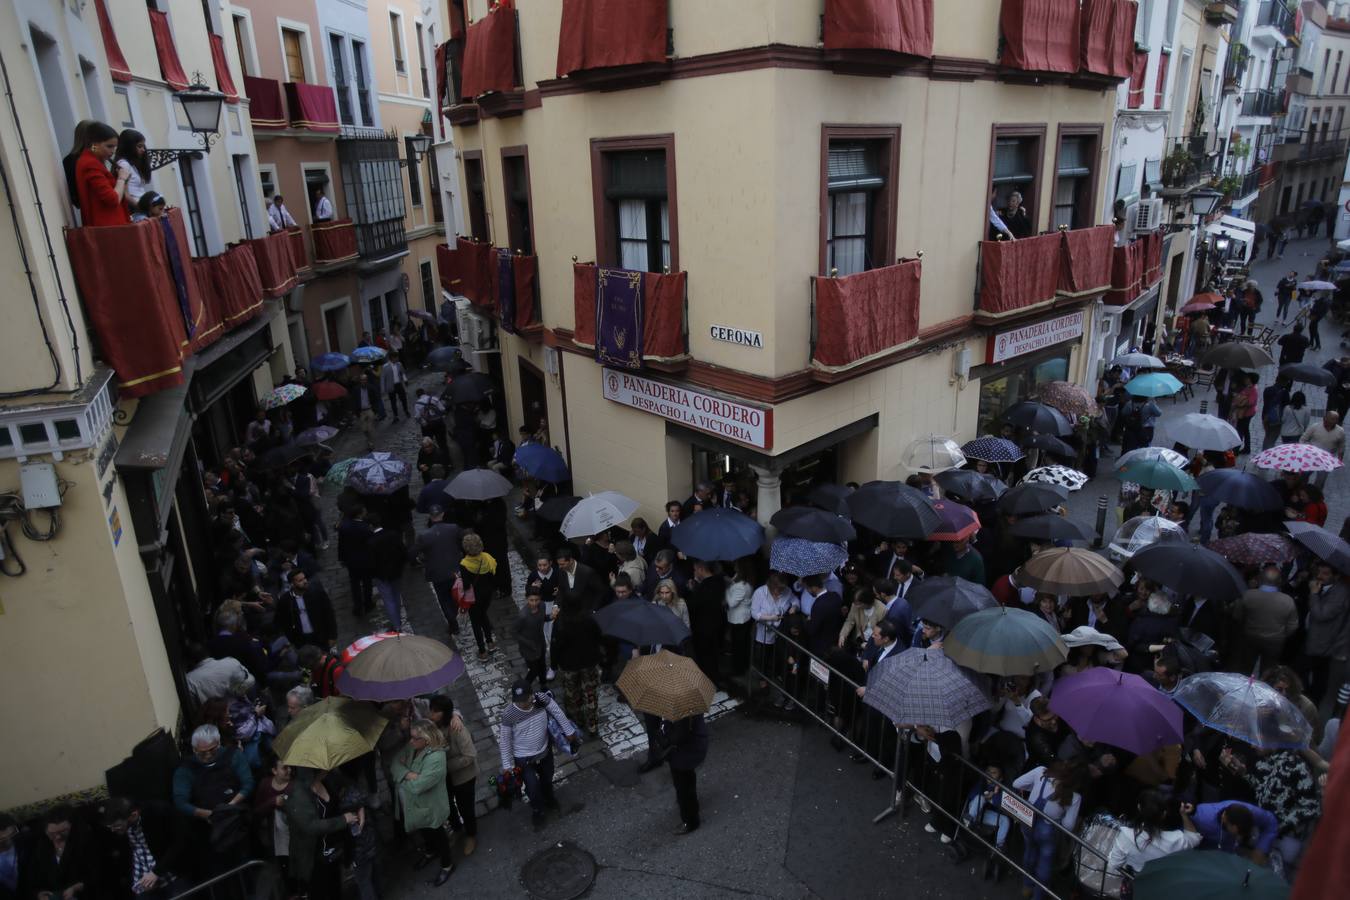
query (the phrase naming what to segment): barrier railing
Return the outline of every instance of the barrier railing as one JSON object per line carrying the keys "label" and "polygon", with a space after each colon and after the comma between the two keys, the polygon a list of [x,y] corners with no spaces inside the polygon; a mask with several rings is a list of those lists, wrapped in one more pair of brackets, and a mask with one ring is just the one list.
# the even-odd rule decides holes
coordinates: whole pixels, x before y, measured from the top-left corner
{"label": "barrier railing", "polygon": [[173,896],[178,900],[193,898],[204,900],[280,900],[283,896],[284,881],[275,867],[255,858]]}

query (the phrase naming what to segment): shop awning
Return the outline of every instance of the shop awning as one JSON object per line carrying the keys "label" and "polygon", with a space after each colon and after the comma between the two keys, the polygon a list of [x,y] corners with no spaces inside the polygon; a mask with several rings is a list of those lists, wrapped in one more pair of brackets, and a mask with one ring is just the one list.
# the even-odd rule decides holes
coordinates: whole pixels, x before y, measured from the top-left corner
{"label": "shop awning", "polygon": [[1256,224],[1252,221],[1224,215],[1218,222],[1208,225],[1205,233],[1216,236],[1223,235],[1248,244],[1254,243]]}

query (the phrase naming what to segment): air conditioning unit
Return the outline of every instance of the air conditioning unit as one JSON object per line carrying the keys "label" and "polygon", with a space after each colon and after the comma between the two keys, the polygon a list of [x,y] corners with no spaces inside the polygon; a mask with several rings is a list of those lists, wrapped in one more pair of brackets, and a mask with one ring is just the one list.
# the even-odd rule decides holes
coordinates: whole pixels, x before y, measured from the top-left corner
{"label": "air conditioning unit", "polygon": [[459,337],[459,345],[465,360],[477,371],[486,371],[486,363],[481,351],[492,350],[494,342],[493,327],[491,322],[474,310],[470,301],[465,298],[455,298],[455,314]]}
{"label": "air conditioning unit", "polygon": [[1159,198],[1151,198],[1140,201],[1136,204],[1137,208],[1134,218],[1134,230],[1136,234],[1155,231],[1162,226],[1164,210],[1164,201]]}
{"label": "air conditioning unit", "polygon": [[1136,223],[1141,202],[1137,201],[1127,205],[1124,210],[1123,215],[1123,226],[1117,237],[1118,243],[1123,242],[1127,242],[1133,239],[1136,233]]}

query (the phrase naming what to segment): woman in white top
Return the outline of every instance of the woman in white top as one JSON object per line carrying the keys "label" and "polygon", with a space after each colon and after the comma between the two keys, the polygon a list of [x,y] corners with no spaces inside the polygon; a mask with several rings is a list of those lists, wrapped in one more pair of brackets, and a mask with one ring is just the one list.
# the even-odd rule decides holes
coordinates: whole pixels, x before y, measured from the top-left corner
{"label": "woman in white top", "polygon": [[[1061,832],[1052,823],[1057,822],[1066,830],[1073,831],[1076,826],[1082,802],[1081,795],[1074,789],[1077,779],[1075,770],[1068,762],[1058,761],[1048,767],[1040,766],[1029,770],[1013,782],[1013,787],[1024,792],[1028,802],[1041,813],[1032,827],[1022,827],[1025,847],[1022,868],[1031,873],[1040,884],[1049,884]],[[1024,897],[1029,893],[1036,900],[1041,900],[1044,894],[1043,890],[1029,879],[1024,878]]]}
{"label": "woman in white top", "polygon": [[1164,830],[1162,826],[1167,814],[1167,806],[1161,794],[1155,790],[1149,789],[1140,793],[1137,801],[1135,825],[1121,827],[1108,854],[1107,873],[1120,874],[1126,879],[1135,878],[1148,862],[1173,853],[1198,847],[1203,839],[1183,805],[1180,810],[1183,829]]}
{"label": "woman in white top", "polygon": [[151,170],[144,137],[140,132],[130,129],[120,132],[115,158],[118,171],[128,173],[124,202],[134,212],[141,197],[151,188]]}
{"label": "woman in white top", "polygon": [[1280,427],[1281,443],[1298,443],[1311,422],[1311,411],[1307,406],[1306,395],[1301,391],[1297,391],[1292,394],[1289,404],[1285,406]]}
{"label": "woman in white top", "polygon": [[[751,596],[751,613],[754,623],[754,661],[761,672],[776,671],[782,655],[775,656],[774,647],[776,637],[775,628],[779,627],[795,601],[795,596],[778,572],[770,572],[765,584],[756,589]],[[768,687],[768,682],[761,679],[759,686],[760,691]]]}
{"label": "woman in white top", "polygon": [[752,624],[752,595],[754,591],[754,567],[752,558],[747,557],[736,561],[734,577],[728,582],[724,597],[724,603],[727,621],[730,627],[732,646],[732,673],[741,676],[748,669]]}

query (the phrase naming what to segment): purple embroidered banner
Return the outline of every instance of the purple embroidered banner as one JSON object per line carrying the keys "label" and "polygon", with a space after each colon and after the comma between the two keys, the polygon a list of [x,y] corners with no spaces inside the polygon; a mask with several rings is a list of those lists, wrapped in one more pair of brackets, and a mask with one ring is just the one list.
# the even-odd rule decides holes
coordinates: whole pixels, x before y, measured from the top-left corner
{"label": "purple embroidered banner", "polygon": [[498,307],[500,327],[505,331],[513,334],[517,332],[515,321],[516,300],[514,271],[511,251],[507,249],[497,249],[498,289]]}
{"label": "purple embroidered banner", "polygon": [[644,273],[630,270],[599,268],[597,272],[595,353],[597,362],[611,367],[633,370],[641,369],[643,353]]}
{"label": "purple embroidered banner", "polygon": [[193,318],[187,285],[187,275],[182,255],[171,220],[166,216],[160,219],[164,235],[167,256],[169,261],[175,291],[184,320],[185,329],[189,340],[195,336],[196,328]]}

